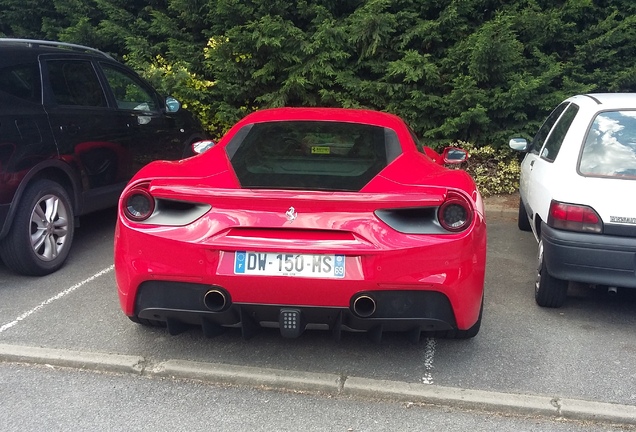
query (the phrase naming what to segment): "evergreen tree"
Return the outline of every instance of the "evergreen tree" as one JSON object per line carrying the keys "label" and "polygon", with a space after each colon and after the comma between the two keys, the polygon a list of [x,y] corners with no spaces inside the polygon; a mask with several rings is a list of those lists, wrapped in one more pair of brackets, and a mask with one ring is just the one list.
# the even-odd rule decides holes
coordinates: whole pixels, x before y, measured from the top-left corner
{"label": "evergreen tree", "polygon": [[250,110],[278,106],[327,106],[364,107],[393,112],[405,118],[430,145],[460,140],[502,146],[512,134],[532,136],[547,113],[563,99],[578,92],[636,90],[636,4],[631,0],[427,0],[301,0],[293,2],[284,0],[53,0],[46,2],[31,0],[0,0],[0,32],[6,36],[55,39],[89,45],[112,53],[142,73],[166,94],[172,94],[200,116],[206,126],[217,136]]}

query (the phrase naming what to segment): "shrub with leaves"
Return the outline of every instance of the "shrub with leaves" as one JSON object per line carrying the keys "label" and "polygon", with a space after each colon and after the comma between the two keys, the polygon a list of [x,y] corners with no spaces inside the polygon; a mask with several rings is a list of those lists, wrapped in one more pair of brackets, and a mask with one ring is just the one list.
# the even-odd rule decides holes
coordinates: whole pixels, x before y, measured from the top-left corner
{"label": "shrub with leaves", "polygon": [[170,95],[176,98],[181,102],[183,107],[194,113],[201,121],[204,127],[211,132],[216,132],[216,126],[210,100],[206,97],[215,83],[202,77],[197,74],[190,71],[187,64],[184,62],[169,63],[161,56],[157,55],[150,64],[146,65],[141,71],[142,75],[149,81],[164,95]]}
{"label": "shrub with leaves", "polygon": [[518,154],[507,147],[501,147],[496,149],[491,146],[476,147],[471,143],[461,141],[451,144],[451,146],[462,148],[469,152],[469,160],[460,167],[464,169],[474,178],[483,196],[487,196],[501,194],[511,194],[518,190],[520,169]]}

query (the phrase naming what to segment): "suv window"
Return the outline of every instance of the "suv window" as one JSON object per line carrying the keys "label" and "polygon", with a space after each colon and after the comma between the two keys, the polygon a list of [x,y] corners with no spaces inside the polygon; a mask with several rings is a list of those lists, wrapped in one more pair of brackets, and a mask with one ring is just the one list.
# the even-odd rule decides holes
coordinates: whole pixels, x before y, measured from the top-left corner
{"label": "suv window", "polygon": [[158,111],[157,103],[151,92],[135,77],[125,72],[118,68],[113,67],[107,63],[101,63],[102,68],[116,100],[117,106],[120,109],[150,111]]}
{"label": "suv window", "polygon": [[105,96],[95,71],[90,61],[78,60],[52,60],[47,62],[49,74],[49,79],[54,99],[57,104],[62,105],[93,107],[106,107],[107,104]]}
{"label": "suv window", "polygon": [[8,67],[0,69],[0,91],[7,93],[11,95],[28,101],[37,103],[41,102],[41,85],[39,68],[37,64],[29,64],[27,65],[20,65]]}
{"label": "suv window", "polygon": [[549,161],[553,161],[555,160],[571,124],[578,113],[579,107],[572,103],[567,108],[563,114],[562,114],[557,123],[552,130],[541,152],[541,157]]}
{"label": "suv window", "polygon": [[565,109],[569,104],[569,102],[565,102],[556,107],[552,112],[547,118],[533,139],[530,151],[538,155],[550,131],[558,119]]}
{"label": "suv window", "polygon": [[636,110],[631,110],[603,112],[597,115],[591,126],[586,139],[579,164],[579,172],[584,175],[596,176],[627,177],[636,178]]}

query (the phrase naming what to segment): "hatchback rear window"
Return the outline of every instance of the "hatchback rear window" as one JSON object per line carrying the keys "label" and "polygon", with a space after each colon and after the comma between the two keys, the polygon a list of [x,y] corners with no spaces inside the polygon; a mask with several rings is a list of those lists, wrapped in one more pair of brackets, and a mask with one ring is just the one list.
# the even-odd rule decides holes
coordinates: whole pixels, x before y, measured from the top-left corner
{"label": "hatchback rear window", "polygon": [[589,131],[584,145],[579,164],[579,171],[582,175],[609,177],[628,177],[636,178],[636,110],[625,110],[623,111],[611,111],[599,113],[594,120]]}
{"label": "hatchback rear window", "polygon": [[226,148],[235,172],[242,186],[246,188],[266,188],[341,191],[358,191],[392,161],[401,151],[396,133],[390,129],[368,125],[339,122],[315,121],[280,121],[254,124],[247,126],[238,132]]}

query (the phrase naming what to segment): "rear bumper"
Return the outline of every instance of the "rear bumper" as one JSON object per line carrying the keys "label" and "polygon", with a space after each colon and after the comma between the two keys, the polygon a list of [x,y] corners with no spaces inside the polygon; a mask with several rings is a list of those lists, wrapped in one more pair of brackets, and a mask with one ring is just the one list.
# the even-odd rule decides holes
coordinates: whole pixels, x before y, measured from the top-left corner
{"label": "rear bumper", "polygon": [[585,283],[631,288],[636,288],[636,238],[580,233],[557,230],[543,223],[541,228],[544,250],[544,259],[549,273],[556,278]]}
{"label": "rear bumper", "polygon": [[[379,327],[387,331],[407,331],[418,328],[422,331],[468,330],[478,321],[483,297],[486,256],[486,227],[481,219],[477,219],[473,231],[451,236],[395,235],[383,228],[371,232],[379,238],[374,247],[346,248],[334,241],[309,249],[293,244],[293,253],[338,253],[346,256],[346,273],[344,278],[328,278],[244,275],[235,274],[235,248],[220,244],[204,230],[205,240],[184,241],[183,235],[192,233],[182,228],[136,231],[118,222],[115,237],[115,267],[121,307],[126,315],[148,320],[189,324],[245,327],[246,315],[260,326],[272,326],[279,322],[281,310],[292,308],[300,311],[304,322],[310,327],[315,324],[330,329],[341,328],[345,330],[376,331]],[[227,292],[231,306],[221,311],[210,311],[203,302],[204,293],[217,287]],[[376,301],[377,309],[374,314],[360,316],[353,311],[352,300],[366,293]],[[262,246],[253,246],[257,250],[270,250]]]}
{"label": "rear bumper", "polygon": [[[185,325],[201,326],[206,334],[213,335],[220,332],[221,327],[239,327],[247,338],[259,327],[280,328],[284,336],[286,326],[285,313],[294,312],[294,328],[286,333],[297,336],[307,328],[329,330],[338,335],[342,331],[363,331],[380,333],[388,331],[412,332],[419,336],[420,332],[444,331],[456,328],[454,314],[448,298],[440,293],[432,291],[378,291],[359,293],[352,297],[349,307],[292,306],[265,304],[233,303],[229,293],[221,287],[201,284],[160,281],[150,281],[142,284],[139,288],[135,306],[136,316],[142,319],[166,322],[170,333],[179,333]],[[365,309],[364,317],[356,313],[355,300],[360,296],[371,298],[375,304],[373,310]],[[211,311],[204,298],[212,289],[215,293],[222,292],[227,300],[221,304],[217,302]]]}

